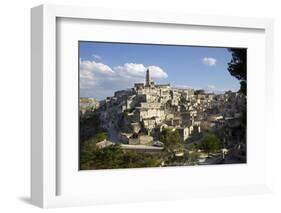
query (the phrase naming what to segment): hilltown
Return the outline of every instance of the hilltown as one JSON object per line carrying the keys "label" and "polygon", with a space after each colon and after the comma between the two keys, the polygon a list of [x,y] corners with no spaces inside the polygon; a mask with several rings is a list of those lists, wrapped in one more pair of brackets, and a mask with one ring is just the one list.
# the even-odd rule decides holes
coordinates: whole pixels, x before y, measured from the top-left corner
{"label": "hilltown", "polygon": [[[82,115],[86,113],[90,110],[98,113],[103,128],[106,129],[109,136],[107,139],[97,143],[97,146],[104,147],[117,143],[124,149],[138,150],[144,152],[155,152],[160,151],[165,148],[164,144],[161,140],[161,132],[168,128],[179,133],[181,142],[186,150],[200,142],[204,135],[211,132],[217,135],[220,139],[222,143],[221,149],[218,157],[214,158],[212,162],[205,157],[201,162],[208,164],[228,157],[229,163],[242,162],[246,162],[246,132],[241,130],[241,121],[245,115],[246,97],[242,93],[229,91],[218,94],[201,90],[196,90],[189,88],[177,88],[173,87],[169,84],[155,84],[150,77],[150,71],[146,70],[145,83],[135,83],[133,88],[128,89],[115,92],[113,97],[107,97],[105,100],[99,101],[89,98],[80,99],[80,114]],[[183,155],[183,152],[175,152],[179,156]]]}

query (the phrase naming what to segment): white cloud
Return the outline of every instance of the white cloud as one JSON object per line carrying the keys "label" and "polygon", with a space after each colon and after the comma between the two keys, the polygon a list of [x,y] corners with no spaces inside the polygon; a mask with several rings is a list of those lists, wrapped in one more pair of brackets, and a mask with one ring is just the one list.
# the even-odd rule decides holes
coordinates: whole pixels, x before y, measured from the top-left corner
{"label": "white cloud", "polygon": [[120,76],[127,77],[143,77],[146,70],[145,66],[142,64],[128,63],[124,63],[126,64],[114,67],[114,70],[119,73]]}
{"label": "white cloud", "polygon": [[80,70],[93,73],[98,73],[104,75],[113,75],[114,73],[114,72],[109,66],[99,62],[91,61],[87,60],[83,61],[84,60],[80,61]]}
{"label": "white cloud", "polygon": [[227,89],[223,88],[218,88],[217,86],[213,85],[208,85],[204,88],[203,89],[207,92],[212,92],[210,93],[220,94],[224,93]]}
{"label": "white cloud", "polygon": [[202,63],[209,66],[215,66],[217,61],[215,58],[209,57],[205,57],[202,59]]}
{"label": "white cloud", "polygon": [[140,82],[144,82],[147,68],[149,68],[152,80],[157,79],[164,79],[168,77],[168,74],[161,68],[157,66],[153,65],[147,67],[142,64],[132,63],[127,63],[112,68],[105,64],[99,62],[86,60],[80,60],[80,80],[81,96],[85,96],[94,97],[101,99],[105,98],[107,96],[113,96],[114,91],[128,88],[132,87],[134,83]]}
{"label": "white cloud", "polygon": [[92,58],[93,57],[98,60],[102,60],[102,57],[98,55],[94,54],[92,54]]}
{"label": "white cloud", "polygon": [[153,66],[150,66],[148,67],[150,71],[150,74],[152,78],[160,79],[164,79],[168,77],[168,75],[164,70],[157,66],[151,65]]}
{"label": "white cloud", "polygon": [[100,83],[99,79],[106,77],[114,76],[115,74],[115,72],[108,66],[102,63],[97,62],[93,61],[85,60],[80,60],[80,87],[83,88],[91,88],[99,84]]}
{"label": "white cloud", "polygon": [[120,76],[132,78],[133,77],[140,78],[144,78],[147,68],[149,68],[150,72],[151,78],[162,79],[166,78],[168,77],[167,73],[157,66],[150,66],[146,67],[142,64],[130,63],[123,64],[125,65],[115,67],[114,70],[119,73]]}
{"label": "white cloud", "polygon": [[214,85],[208,85],[207,88],[211,90],[216,88],[216,86]]}
{"label": "white cloud", "polygon": [[186,85],[175,85],[174,87],[181,89],[189,89],[194,87],[187,85]]}

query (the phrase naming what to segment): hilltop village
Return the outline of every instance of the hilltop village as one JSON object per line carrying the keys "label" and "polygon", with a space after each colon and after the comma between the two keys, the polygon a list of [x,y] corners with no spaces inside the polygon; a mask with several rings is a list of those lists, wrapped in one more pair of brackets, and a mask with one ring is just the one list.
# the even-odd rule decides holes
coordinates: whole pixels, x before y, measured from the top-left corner
{"label": "hilltop village", "polygon": [[[242,93],[229,91],[219,94],[200,90],[177,88],[173,87],[169,84],[157,84],[150,79],[150,70],[146,70],[145,83],[135,83],[133,88],[128,89],[115,92],[113,97],[108,97],[104,100],[98,101],[94,99],[84,98],[80,98],[80,115],[83,116],[90,112],[95,112],[100,122],[100,128],[104,129],[107,133],[107,138],[96,143],[97,146],[103,148],[115,144],[119,144],[123,150],[136,150],[139,152],[147,152],[151,153],[164,151],[169,145],[171,155],[185,158],[186,160],[179,161],[174,159],[173,165],[186,165],[186,161],[190,164],[212,164],[221,162],[228,163],[246,162],[246,97]],[[216,149],[204,149],[200,144],[207,135],[213,135],[219,143]],[[180,141],[177,146],[171,146],[166,136],[168,130],[171,132],[175,132]],[[192,153],[196,153],[196,157],[193,156],[194,161],[190,161]]]}

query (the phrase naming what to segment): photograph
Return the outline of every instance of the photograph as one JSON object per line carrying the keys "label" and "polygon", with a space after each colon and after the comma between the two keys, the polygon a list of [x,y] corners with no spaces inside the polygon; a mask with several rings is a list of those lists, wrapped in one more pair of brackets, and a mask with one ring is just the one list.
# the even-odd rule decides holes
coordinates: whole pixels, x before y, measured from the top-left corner
{"label": "photograph", "polygon": [[247,49],[234,47],[216,47],[163,44],[129,43],[90,41],[78,41],[78,62],[79,106],[79,170],[121,169],[136,168],[214,165],[247,163]]}

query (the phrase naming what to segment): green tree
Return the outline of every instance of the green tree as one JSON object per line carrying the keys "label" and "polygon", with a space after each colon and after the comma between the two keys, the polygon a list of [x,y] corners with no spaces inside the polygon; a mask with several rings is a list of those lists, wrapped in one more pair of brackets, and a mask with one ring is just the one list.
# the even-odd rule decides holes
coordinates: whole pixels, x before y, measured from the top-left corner
{"label": "green tree", "polygon": [[83,142],[83,144],[80,144],[80,169],[90,169],[91,165],[91,162],[93,157],[93,153],[95,153],[97,148],[96,146],[96,142],[97,143],[106,139],[107,139],[108,135],[106,132],[102,132],[98,133],[94,136],[90,138]]}
{"label": "green tree", "polygon": [[106,132],[100,132],[96,134],[94,138],[95,142],[99,142],[104,140],[108,138],[108,133]]}
{"label": "green tree", "polygon": [[192,151],[196,151],[198,147],[197,146],[196,144],[191,144],[188,148],[188,150]]}
{"label": "green tree", "polygon": [[160,138],[161,142],[163,142],[165,144],[165,148],[169,151],[174,151],[174,149],[176,149],[180,147],[180,135],[178,131],[173,131],[173,130],[169,128],[166,128],[162,130]]}
{"label": "green tree", "polygon": [[179,103],[181,104],[185,104],[187,101],[186,97],[181,96]]}
{"label": "green tree", "polygon": [[120,166],[122,163],[122,155],[123,153],[119,145],[115,144],[117,145],[112,145],[104,148],[98,149],[100,148],[96,148],[92,154],[91,164],[90,164],[92,169],[109,169],[120,168]]}
{"label": "green tree", "polygon": [[161,158],[160,160],[158,155],[158,157],[152,154],[140,153],[138,153],[134,151],[125,151],[122,156],[122,163],[120,166],[120,168],[136,168],[153,167],[160,166],[161,160]]}
{"label": "green tree", "polygon": [[200,89],[199,90],[195,90],[194,93],[195,95],[204,94],[206,92],[204,90]]}
{"label": "green tree", "polygon": [[215,151],[219,149],[221,145],[221,141],[213,134],[209,133],[208,135],[204,137],[199,146],[202,149],[209,154],[210,153]]}
{"label": "green tree", "polygon": [[[230,51],[232,55],[232,59],[231,60],[228,64],[228,70],[232,76],[236,77],[239,81],[240,79],[240,92],[245,95],[247,95],[247,51],[246,49],[238,48],[229,48],[229,52]],[[246,107],[245,105],[245,109],[242,110],[242,114],[241,123],[242,124],[244,128],[246,128],[247,116]]]}
{"label": "green tree", "polygon": [[153,167],[160,166],[161,161],[160,157],[154,154],[142,153],[138,153],[134,151],[125,151],[121,149],[120,145],[117,144],[108,146],[103,148],[99,148],[91,141],[85,145],[81,151],[80,160],[80,169],[83,170],[104,169],[127,168],[134,168]]}
{"label": "green tree", "polygon": [[94,137],[97,133],[106,131],[102,127],[101,122],[99,116],[100,115],[96,112],[89,112],[82,115],[80,113],[80,133],[79,131],[80,137],[80,143],[82,143],[90,138]]}
{"label": "green tree", "polygon": [[188,155],[188,161],[187,161],[189,165],[194,165],[194,163],[198,160],[199,156],[199,153],[197,152],[190,152]]}
{"label": "green tree", "polygon": [[247,79],[247,51],[246,49],[238,48],[229,48],[228,50],[230,51],[232,55],[232,59],[231,60],[228,64],[228,70],[232,76],[236,77],[240,82],[240,92],[246,95]]}

